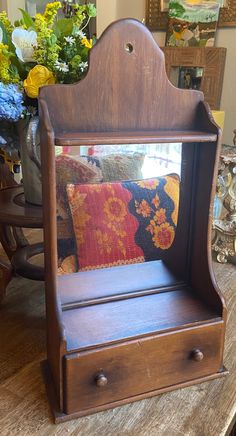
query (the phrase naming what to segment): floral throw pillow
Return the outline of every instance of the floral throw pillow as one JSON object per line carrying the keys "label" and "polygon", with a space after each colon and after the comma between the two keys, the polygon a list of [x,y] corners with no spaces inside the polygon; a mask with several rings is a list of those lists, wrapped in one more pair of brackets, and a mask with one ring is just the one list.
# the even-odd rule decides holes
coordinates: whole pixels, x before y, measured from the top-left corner
{"label": "floral throw pillow", "polygon": [[171,247],[174,239],[178,216],[179,194],[179,176],[169,175],[168,176],[137,181],[114,182],[89,185],[85,184],[76,185],[72,184],[67,185],[67,193],[71,211],[76,241],[79,271],[147,261],[161,258],[162,251]]}

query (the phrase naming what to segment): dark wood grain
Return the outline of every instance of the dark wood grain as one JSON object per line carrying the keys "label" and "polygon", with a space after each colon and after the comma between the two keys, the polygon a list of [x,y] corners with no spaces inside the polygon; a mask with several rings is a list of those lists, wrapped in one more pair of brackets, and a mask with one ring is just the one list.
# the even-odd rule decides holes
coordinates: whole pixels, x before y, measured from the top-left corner
{"label": "dark wood grain", "polygon": [[17,185],[12,187],[7,187],[0,190],[0,223],[6,224],[19,227],[36,228],[43,228],[42,207],[33,205],[25,202],[23,193],[24,191],[22,186]]}
{"label": "dark wood grain", "polygon": [[43,243],[35,243],[37,244],[28,245],[22,248],[18,249],[12,257],[11,262],[14,269],[15,273],[27,278],[34,280],[38,280],[43,281],[44,279],[44,267],[36,265],[30,263],[30,259],[35,256],[44,252]]}
{"label": "dark wood grain", "polygon": [[17,182],[15,181],[14,176],[10,171],[8,165],[5,163],[0,162],[0,187],[1,189],[6,187],[13,186],[17,186]]}
{"label": "dark wood grain", "polygon": [[99,346],[103,346],[108,343],[120,342],[133,337],[140,337],[157,332],[165,331],[180,327],[185,325],[208,321],[217,318],[217,313],[210,310],[199,301],[193,294],[193,290],[189,289],[150,295],[124,300],[94,305],[63,311],[62,317],[62,321],[65,327],[65,332],[67,343],[67,350],[70,351]]}
{"label": "dark wood grain", "polygon": [[64,327],[61,321],[61,308],[56,290],[56,281],[58,260],[57,251],[56,200],[55,152],[54,141],[54,135],[48,115],[48,109],[44,102],[41,102],[40,107],[41,114],[40,129],[41,160],[42,164],[42,187],[43,209],[44,237],[45,263],[45,280],[46,302],[47,324],[47,357],[50,367],[51,374],[59,404],[60,409],[63,410],[62,364],[62,356],[66,351],[66,347],[64,331]]}
{"label": "dark wood grain", "polygon": [[6,288],[10,281],[12,277],[12,267],[10,263],[9,264],[2,260],[0,260],[0,304],[6,294]]}
{"label": "dark wood grain", "polygon": [[[125,344],[119,347],[107,348],[100,351],[75,354],[65,357],[66,413],[70,413],[104,404],[160,388],[177,383],[218,372],[221,368],[222,363],[221,354],[222,332],[221,323],[189,330],[162,335]],[[96,373],[102,369],[108,381],[102,389],[98,388],[96,382]],[[192,350],[197,346],[205,353],[205,359],[201,361],[195,361],[191,358]]]}
{"label": "dark wood grain", "polygon": [[[236,314],[236,270],[234,265],[214,263],[214,268],[219,286],[224,293],[229,310],[224,357],[224,362],[229,370],[229,376],[223,377],[224,373],[218,373],[165,388],[118,401],[110,405],[110,411],[107,404],[93,409],[93,416],[91,409],[73,414],[73,421],[62,422],[56,428],[53,422],[48,403],[39,362],[46,357],[44,290],[42,283],[29,281],[20,277],[14,278],[8,288],[7,296],[1,306],[0,326],[1,348],[0,361],[1,387],[0,391],[1,417],[1,434],[33,435],[37,430],[39,435],[55,436],[55,432],[69,434],[97,436],[106,436],[109,428],[109,435],[116,435],[125,436],[129,434],[137,436],[150,436],[176,435],[176,428],[180,435],[188,434],[192,436],[201,435],[215,436],[217,435],[228,436],[228,431],[236,410],[235,392],[236,388],[235,332]],[[26,233],[30,243],[36,242],[41,235],[39,231],[30,230]],[[68,421],[68,415],[59,413],[59,408],[56,420]],[[0,257],[5,256],[0,247]],[[80,417],[85,414],[92,416]]]}
{"label": "dark wood grain", "polygon": [[[119,21],[108,28],[90,53],[89,71],[85,78],[77,84],[71,85],[56,85],[52,87],[42,87],[40,91],[40,101],[45,100],[50,114],[50,122],[56,138],[63,134],[85,132],[100,132],[118,132],[137,131],[137,137],[139,132],[163,130],[174,131],[194,131],[196,106],[203,100],[203,95],[200,91],[176,89],[168,80],[165,69],[164,55],[157,45],[152,35],[140,22],[128,19]],[[134,52],[128,53],[125,48],[127,43],[132,43]],[[57,109],[63,107],[63,111]]]}
{"label": "dark wood grain", "polygon": [[119,266],[105,269],[81,272],[69,275],[68,274],[57,277],[57,288],[63,308],[70,307],[79,303],[83,305],[92,301],[99,302],[105,298],[109,299],[117,297],[121,297],[125,294],[129,295],[140,294],[141,289],[148,292],[157,289],[163,291],[175,288],[183,284],[183,280],[177,278],[165,265],[162,261],[153,261],[145,263],[123,266]]}
{"label": "dark wood grain", "polygon": [[[128,19],[116,22],[107,29],[90,53],[89,69],[85,78],[75,85],[53,85],[41,88],[39,100],[41,123],[41,149],[43,173],[43,196],[46,274],[47,338],[47,359],[62,419],[77,416],[136,399],[166,389],[221,375],[226,315],[225,301],[216,285],[212,272],[210,253],[211,236],[210,232],[212,199],[214,195],[213,179],[216,175],[216,163],[219,153],[221,134],[203,100],[203,94],[199,91],[176,89],[166,77],[164,57],[148,30],[138,21]],[[126,267],[120,279],[118,268],[115,273],[110,270],[86,273],[57,279],[57,240],[56,209],[55,144],[70,145],[170,142],[183,142],[179,218],[174,243],[163,255],[164,269],[156,268],[156,280],[153,271],[142,273],[144,266],[138,264],[136,274],[130,274],[132,267]],[[98,388],[94,380],[102,369],[108,385]],[[82,359],[81,354],[84,349],[90,350],[82,371],[79,366]],[[116,374],[118,360],[121,370],[117,369],[118,379],[109,389],[110,374]],[[198,362],[191,357],[187,364],[184,356],[198,349]],[[94,397],[90,389],[109,390],[109,396],[102,393]],[[139,351],[144,337],[149,344],[140,358]],[[86,376],[96,362],[89,384]],[[157,333],[161,336],[155,340],[161,345],[157,347],[152,338]],[[67,368],[63,373],[63,362],[68,359]],[[149,377],[147,368],[154,371],[154,376]],[[127,44],[132,45],[132,52],[126,51]],[[135,342],[132,346],[126,342],[131,339]],[[99,360],[97,356],[106,356],[105,360]],[[125,277],[129,283],[125,288]],[[205,356],[199,360],[200,352]],[[127,353],[121,352],[127,346]],[[110,368],[105,372],[105,364]],[[73,355],[80,349],[79,355]],[[133,392],[137,385],[138,392]]]}
{"label": "dark wood grain", "polygon": [[133,132],[129,131],[125,132],[82,132],[84,131],[73,133],[61,133],[55,137],[55,144],[59,146],[71,146],[108,144],[106,145],[115,144],[127,144],[150,143],[168,143],[183,142],[181,143],[190,142],[197,142],[195,141],[203,142],[216,141],[217,135],[206,132],[194,131],[175,131],[163,130],[161,131],[147,131]]}
{"label": "dark wood grain", "polygon": [[[14,273],[21,274],[25,277],[42,280],[43,276],[43,272],[42,268],[36,266],[26,262],[26,259],[32,256],[28,242],[23,232],[22,228],[43,228],[42,211],[42,207],[33,205],[26,202],[24,196],[23,186],[16,184],[10,174],[0,173],[0,179],[2,188],[0,190],[0,242],[9,260],[9,265],[2,261],[0,264],[0,275],[1,283],[0,300],[2,300],[6,292],[6,287],[10,281]],[[1,181],[1,178],[6,174],[6,178]],[[0,163],[0,168],[4,166]]]}

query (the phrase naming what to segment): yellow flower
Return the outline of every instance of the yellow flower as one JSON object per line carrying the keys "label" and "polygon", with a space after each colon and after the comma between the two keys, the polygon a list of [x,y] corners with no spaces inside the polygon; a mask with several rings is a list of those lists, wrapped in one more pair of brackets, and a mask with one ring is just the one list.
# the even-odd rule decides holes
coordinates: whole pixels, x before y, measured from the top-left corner
{"label": "yellow flower", "polygon": [[45,67],[41,65],[36,65],[29,73],[27,77],[24,81],[24,88],[27,95],[32,98],[37,98],[39,93],[39,89],[40,87],[45,85],[54,84],[55,82],[55,78],[52,72],[50,71]]}
{"label": "yellow flower", "polygon": [[53,24],[55,18],[58,10],[59,9],[62,7],[61,2],[54,2],[52,3],[48,3],[46,6],[45,12],[44,12],[43,16],[49,25]]}
{"label": "yellow flower", "polygon": [[10,66],[10,60],[6,53],[8,53],[8,46],[1,43],[0,44],[0,81],[4,82],[2,83],[6,83],[10,82],[9,68]]}
{"label": "yellow flower", "polygon": [[2,11],[4,12],[0,12],[0,20],[4,26],[7,32],[10,33],[12,32],[14,27],[13,26],[7,16],[7,15],[6,11]]}
{"label": "yellow flower", "polygon": [[89,49],[91,49],[93,45],[92,42],[93,42],[92,39],[88,40],[87,38],[83,38],[81,41],[82,45],[83,45]]}
{"label": "yellow flower", "polygon": [[2,43],[0,43],[0,82],[2,82],[6,84],[13,83],[19,83],[20,79],[17,70],[11,69],[11,53],[10,53],[8,45],[6,45]]}

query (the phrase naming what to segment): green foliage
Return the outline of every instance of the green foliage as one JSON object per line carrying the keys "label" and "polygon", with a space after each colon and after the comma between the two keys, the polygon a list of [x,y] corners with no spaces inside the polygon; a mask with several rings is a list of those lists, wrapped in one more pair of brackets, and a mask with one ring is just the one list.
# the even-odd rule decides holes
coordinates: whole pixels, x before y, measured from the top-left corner
{"label": "green foliage", "polygon": [[[22,18],[16,21],[13,27],[5,12],[0,13],[0,25],[3,35],[0,64],[0,77],[4,78],[4,83],[18,83],[24,89],[24,81],[27,77],[30,71],[37,65],[45,67],[53,74],[56,83],[73,83],[81,79],[86,73],[88,62],[88,54],[90,49],[95,42],[86,38],[86,29],[89,23],[90,19],[96,16],[96,7],[92,4],[81,5],[77,4],[73,5],[73,14],[71,18],[57,18],[57,12],[61,6],[60,2],[47,3],[44,13],[38,13],[32,18],[27,12],[21,9]],[[16,49],[12,41],[12,33],[15,28],[35,31],[37,35],[37,43],[33,46],[31,43],[31,36],[26,32],[22,32],[22,44],[20,38],[20,36],[16,43],[21,55],[19,58],[16,54]],[[33,60],[21,62],[21,59],[28,59]]]}
{"label": "green foliage", "polygon": [[3,38],[2,43],[7,45],[9,50],[13,53],[15,53],[15,48],[12,42],[11,37],[11,36],[2,22],[0,20],[0,26],[3,32]]}
{"label": "green foliage", "polygon": [[86,11],[88,15],[88,17],[92,18],[96,17],[96,8],[94,4],[88,4],[86,7]]}
{"label": "green foliage", "polygon": [[30,15],[24,10],[20,8],[18,9],[21,11],[22,15],[23,22],[27,30],[29,28],[34,28],[34,22]]}
{"label": "green foliage", "polygon": [[4,25],[0,20],[0,26],[2,30],[3,34],[3,41],[2,39],[3,44],[8,44],[8,34]]}
{"label": "green foliage", "polygon": [[74,20],[71,18],[64,18],[57,20],[53,28],[53,30],[56,36],[59,38],[63,36],[67,36],[71,35],[73,30]]}
{"label": "green foliage", "polygon": [[78,70],[79,66],[80,62],[81,64],[81,60],[82,60],[80,55],[78,54],[77,54],[70,60],[70,64],[73,70],[76,70],[74,71]]}

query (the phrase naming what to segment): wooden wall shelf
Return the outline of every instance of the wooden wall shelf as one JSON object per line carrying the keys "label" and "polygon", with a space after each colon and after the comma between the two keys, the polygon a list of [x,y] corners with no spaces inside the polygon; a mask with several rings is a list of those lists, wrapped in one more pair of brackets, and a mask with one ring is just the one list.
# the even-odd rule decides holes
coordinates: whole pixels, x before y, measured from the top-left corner
{"label": "wooden wall shelf", "polygon": [[[211,214],[221,137],[221,132],[215,123],[200,91],[180,90],[171,85],[166,76],[163,54],[146,28],[137,21],[129,19],[116,22],[107,29],[95,47],[91,50],[89,70],[85,79],[74,85],[53,85],[40,89],[41,144],[43,191],[47,324],[47,347],[46,380],[55,423],[113,407],[171,390],[219,377],[227,373],[223,365],[223,352],[226,316],[224,300],[214,280],[211,263]],[[55,145],[75,145],[152,143],[182,142],[182,162],[178,224],[174,242],[161,259],[146,263],[76,273],[57,277],[57,253]]]}
{"label": "wooden wall shelf", "polygon": [[198,141],[199,142],[213,142],[217,139],[217,135],[209,132],[189,131],[175,131],[163,130],[161,131],[144,131],[136,132],[129,131],[125,132],[87,132],[65,133],[58,134],[55,138],[55,144],[58,146],[78,146],[86,144],[87,145],[96,145],[103,144],[101,145],[120,144],[157,143],[160,142],[166,143],[183,142],[181,143]]}

